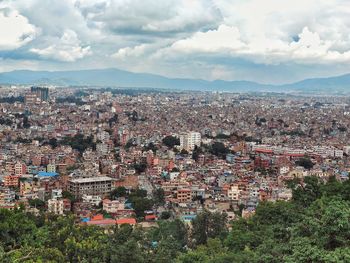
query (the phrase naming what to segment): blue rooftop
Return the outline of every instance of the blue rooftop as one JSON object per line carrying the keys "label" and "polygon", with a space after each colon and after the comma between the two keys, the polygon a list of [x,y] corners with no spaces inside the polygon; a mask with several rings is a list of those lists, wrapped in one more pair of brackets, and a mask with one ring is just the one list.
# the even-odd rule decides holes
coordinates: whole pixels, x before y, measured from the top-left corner
{"label": "blue rooftop", "polygon": [[38,174],[38,176],[43,177],[53,177],[58,175],[58,173],[54,172],[48,172],[40,171]]}
{"label": "blue rooftop", "polygon": [[182,218],[182,220],[187,221],[191,221],[196,218],[196,215],[183,215]]}

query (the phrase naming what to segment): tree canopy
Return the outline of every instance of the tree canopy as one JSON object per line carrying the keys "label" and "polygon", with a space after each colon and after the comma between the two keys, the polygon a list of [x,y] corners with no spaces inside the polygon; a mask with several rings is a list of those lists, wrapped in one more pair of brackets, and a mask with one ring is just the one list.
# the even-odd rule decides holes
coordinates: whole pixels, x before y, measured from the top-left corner
{"label": "tree canopy", "polygon": [[170,135],[165,137],[162,140],[163,144],[167,146],[168,148],[172,148],[176,145],[180,145],[180,141],[179,138],[178,138]]}

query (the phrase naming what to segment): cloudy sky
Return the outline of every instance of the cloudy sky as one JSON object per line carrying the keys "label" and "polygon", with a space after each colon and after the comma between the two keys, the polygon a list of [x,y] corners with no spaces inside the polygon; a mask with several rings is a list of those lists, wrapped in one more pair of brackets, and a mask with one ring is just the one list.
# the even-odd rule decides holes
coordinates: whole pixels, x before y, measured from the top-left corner
{"label": "cloudy sky", "polygon": [[235,80],[251,80],[263,83],[287,83],[311,77],[330,76],[350,73],[350,0],[344,0],[58,0],[0,0],[0,71],[9,71],[14,69],[59,70],[115,67],[136,72],[145,72],[174,77]]}

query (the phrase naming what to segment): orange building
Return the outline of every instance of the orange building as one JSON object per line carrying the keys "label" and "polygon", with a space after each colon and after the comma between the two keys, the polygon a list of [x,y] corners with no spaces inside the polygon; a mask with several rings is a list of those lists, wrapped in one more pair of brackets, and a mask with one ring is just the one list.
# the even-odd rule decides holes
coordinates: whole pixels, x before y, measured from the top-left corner
{"label": "orange building", "polygon": [[177,192],[177,201],[181,203],[185,203],[193,201],[192,200],[192,191],[189,189],[178,189]]}
{"label": "orange building", "polygon": [[8,176],[4,176],[4,186],[9,187],[17,187],[19,184],[19,176],[13,175],[6,175]]}

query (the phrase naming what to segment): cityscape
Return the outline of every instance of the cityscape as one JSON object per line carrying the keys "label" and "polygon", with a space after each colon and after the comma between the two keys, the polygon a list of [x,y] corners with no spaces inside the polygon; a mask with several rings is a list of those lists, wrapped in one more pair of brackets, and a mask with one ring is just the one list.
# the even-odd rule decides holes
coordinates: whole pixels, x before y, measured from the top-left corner
{"label": "cityscape", "polygon": [[56,1],[0,1],[0,262],[47,263],[211,263],[350,262],[350,109],[349,32],[347,27],[350,5],[343,0],[290,2],[280,5],[277,0],[225,1],[168,1],[74,0]]}

